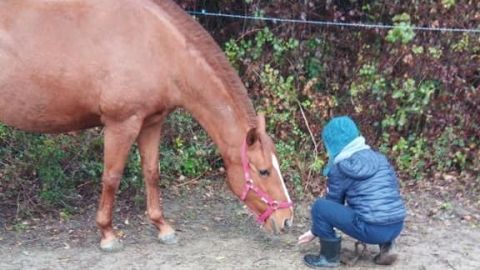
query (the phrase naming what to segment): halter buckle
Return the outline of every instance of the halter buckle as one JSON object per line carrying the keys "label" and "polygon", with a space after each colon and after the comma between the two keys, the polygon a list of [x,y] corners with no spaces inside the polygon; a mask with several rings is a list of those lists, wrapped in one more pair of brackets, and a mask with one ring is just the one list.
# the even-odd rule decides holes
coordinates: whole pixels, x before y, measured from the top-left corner
{"label": "halter buckle", "polygon": [[270,205],[274,210],[277,210],[279,206],[279,205],[278,201],[275,200],[271,202]]}

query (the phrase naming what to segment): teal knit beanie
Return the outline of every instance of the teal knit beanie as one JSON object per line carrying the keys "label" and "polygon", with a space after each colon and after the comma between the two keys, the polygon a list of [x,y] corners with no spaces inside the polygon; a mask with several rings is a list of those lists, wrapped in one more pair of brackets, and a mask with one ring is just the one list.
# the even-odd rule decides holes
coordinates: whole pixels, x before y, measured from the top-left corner
{"label": "teal knit beanie", "polygon": [[330,120],[324,128],[322,134],[322,139],[328,154],[330,160],[333,161],[336,156],[340,153],[345,146],[361,135],[354,121],[350,117],[346,116],[339,116],[341,117],[336,117]]}

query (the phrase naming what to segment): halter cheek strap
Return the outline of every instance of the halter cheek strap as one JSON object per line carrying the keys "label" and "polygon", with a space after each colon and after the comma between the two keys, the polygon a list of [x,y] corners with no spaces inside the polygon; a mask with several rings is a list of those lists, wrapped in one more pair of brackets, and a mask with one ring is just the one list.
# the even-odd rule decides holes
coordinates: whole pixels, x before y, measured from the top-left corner
{"label": "halter cheek strap", "polygon": [[278,209],[289,208],[293,206],[293,203],[288,201],[280,202],[274,200],[265,192],[255,185],[251,176],[249,164],[247,154],[247,145],[245,140],[242,145],[241,154],[241,158],[244,175],[245,183],[240,199],[243,201],[245,201],[249,191],[253,191],[266,205],[267,203],[267,208],[264,212],[257,216],[257,222],[263,224],[264,224],[269,217]]}

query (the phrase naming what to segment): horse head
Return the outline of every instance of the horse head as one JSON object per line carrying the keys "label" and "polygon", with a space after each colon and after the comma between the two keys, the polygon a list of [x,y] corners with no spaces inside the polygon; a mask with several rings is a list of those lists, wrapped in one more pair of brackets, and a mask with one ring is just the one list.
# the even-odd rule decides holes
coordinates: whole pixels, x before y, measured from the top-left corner
{"label": "horse head", "polygon": [[[290,198],[281,173],[274,143],[267,134],[265,128],[265,119],[263,115],[259,115],[256,119],[257,123],[256,127],[252,128],[248,131],[240,152],[243,175],[239,180],[237,175],[233,175],[229,176],[229,181],[232,189],[257,217],[257,221],[267,230],[276,234],[281,232],[292,225],[293,217],[293,204]],[[231,183],[235,180],[235,184]]]}

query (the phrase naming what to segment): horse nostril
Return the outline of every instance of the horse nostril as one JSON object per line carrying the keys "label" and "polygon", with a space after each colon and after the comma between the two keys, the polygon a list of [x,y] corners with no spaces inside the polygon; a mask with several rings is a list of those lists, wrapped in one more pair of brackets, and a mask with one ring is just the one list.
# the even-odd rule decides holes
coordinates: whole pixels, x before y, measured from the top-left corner
{"label": "horse nostril", "polygon": [[291,227],[293,222],[292,219],[286,219],[284,222],[285,229],[286,227],[287,229]]}

